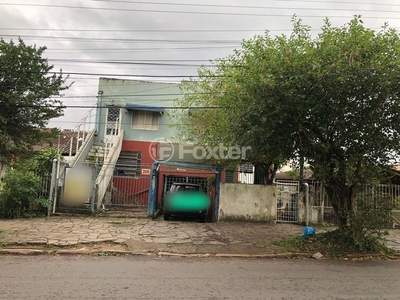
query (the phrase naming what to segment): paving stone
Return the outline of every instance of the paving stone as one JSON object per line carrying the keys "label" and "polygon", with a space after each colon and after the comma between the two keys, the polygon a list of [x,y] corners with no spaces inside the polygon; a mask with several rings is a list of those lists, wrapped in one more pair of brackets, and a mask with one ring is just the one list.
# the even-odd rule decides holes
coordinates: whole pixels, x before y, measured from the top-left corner
{"label": "paving stone", "polygon": [[100,240],[110,240],[114,238],[115,237],[111,234],[107,233],[108,234],[100,234],[98,238]]}
{"label": "paving stone", "polygon": [[47,239],[39,239],[37,240],[30,240],[26,241],[26,244],[36,244],[38,245],[43,244],[47,244]]}
{"label": "paving stone", "polygon": [[172,244],[176,242],[178,240],[175,238],[153,238],[153,242],[155,243],[166,244]]}
{"label": "paving stone", "polygon": [[121,239],[129,239],[132,237],[130,235],[126,234],[119,234],[115,237]]}
{"label": "paving stone", "polygon": [[88,238],[93,239],[97,239],[100,235],[101,234],[95,233],[90,233],[85,237]]}
{"label": "paving stone", "polygon": [[151,231],[139,231],[139,235],[145,236],[149,236],[153,234],[155,232]]}
{"label": "paving stone", "polygon": [[184,240],[180,239],[178,239],[174,241],[173,244],[188,244],[193,242],[189,239],[182,239]]}
{"label": "paving stone", "polygon": [[200,240],[202,241],[193,241],[193,245],[200,245],[204,244],[204,241]]}
{"label": "paving stone", "polygon": [[206,242],[205,243],[205,244],[212,245],[225,245],[227,244],[219,241],[208,241]]}
{"label": "paving stone", "polygon": [[112,242],[116,243],[124,243],[128,240],[126,239],[117,239]]}
{"label": "paving stone", "polygon": [[[180,221],[170,221],[128,218],[124,219],[119,218],[63,217],[52,217],[44,219],[28,219],[0,220],[1,235],[6,243],[34,244],[69,245],[79,243],[93,243],[105,241],[112,241],[116,243],[129,243],[132,250],[139,246],[148,249],[153,248],[152,245],[171,251],[192,251],[194,244],[199,251],[226,251],[242,253],[247,252],[272,253],[277,250],[278,246],[272,245],[270,241],[286,238],[292,236],[300,236],[304,227],[293,224],[270,224],[238,222],[228,223],[200,223]],[[390,234],[387,238],[387,245],[396,249],[400,250],[400,230],[389,230]],[[318,233],[322,232],[322,228],[317,228]]]}

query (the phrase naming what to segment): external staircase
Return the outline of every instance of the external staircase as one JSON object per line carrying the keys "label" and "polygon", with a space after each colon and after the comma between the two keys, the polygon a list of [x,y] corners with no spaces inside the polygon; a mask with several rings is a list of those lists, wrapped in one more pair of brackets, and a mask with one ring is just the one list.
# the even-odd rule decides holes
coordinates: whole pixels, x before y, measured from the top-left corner
{"label": "external staircase", "polygon": [[97,163],[102,163],[104,162],[105,154],[105,145],[102,145],[98,143],[97,144],[93,144],[89,151],[88,155],[87,155],[85,161],[84,159],[84,164],[89,166],[93,165]]}
{"label": "external staircase", "polygon": [[[91,119],[95,117],[95,107],[88,112],[88,113],[74,130],[75,134],[71,139],[70,144],[72,145],[74,140],[79,142],[74,156],[70,155],[69,167],[72,168],[82,166],[88,166],[93,168],[93,188],[90,200],[92,204],[91,207],[92,211],[99,210],[101,207],[105,193],[110,182],[121,151],[123,136],[123,130],[119,128],[112,131],[115,135],[109,135],[106,140],[101,140],[95,135],[96,133],[94,128],[87,128],[92,124]],[[67,178],[61,178],[65,173],[58,169],[54,173],[57,182],[67,180]],[[54,204],[53,213],[55,210],[56,204]],[[56,194],[55,199],[58,198]]]}

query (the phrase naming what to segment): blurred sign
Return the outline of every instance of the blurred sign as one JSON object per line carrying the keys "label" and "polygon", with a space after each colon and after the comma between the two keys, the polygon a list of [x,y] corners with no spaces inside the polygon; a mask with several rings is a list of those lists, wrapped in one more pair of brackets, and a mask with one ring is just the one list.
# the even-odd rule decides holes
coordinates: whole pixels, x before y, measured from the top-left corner
{"label": "blurred sign", "polygon": [[82,166],[72,168],[66,168],[65,180],[64,191],[61,203],[64,205],[73,206],[90,203],[90,198],[92,186],[92,169],[88,167]]}
{"label": "blurred sign", "polygon": [[142,169],[141,171],[141,175],[150,175],[151,174],[151,170],[149,169]]}

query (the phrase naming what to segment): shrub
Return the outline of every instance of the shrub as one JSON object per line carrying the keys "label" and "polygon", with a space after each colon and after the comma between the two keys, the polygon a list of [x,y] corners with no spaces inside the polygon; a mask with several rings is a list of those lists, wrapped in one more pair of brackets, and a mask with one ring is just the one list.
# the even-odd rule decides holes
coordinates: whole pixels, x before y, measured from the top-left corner
{"label": "shrub", "polygon": [[29,212],[31,209],[37,202],[36,196],[40,186],[40,178],[33,173],[27,165],[22,165],[15,168],[8,168],[3,179],[3,190],[0,195],[0,207],[2,215],[6,217],[19,217],[24,214]]}

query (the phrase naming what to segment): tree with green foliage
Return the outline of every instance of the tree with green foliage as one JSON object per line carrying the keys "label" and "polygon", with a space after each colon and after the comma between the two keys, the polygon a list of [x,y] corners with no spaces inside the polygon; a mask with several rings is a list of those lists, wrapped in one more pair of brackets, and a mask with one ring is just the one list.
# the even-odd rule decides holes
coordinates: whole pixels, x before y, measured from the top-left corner
{"label": "tree with green foliage", "polygon": [[[44,176],[52,173],[53,161],[58,158],[58,150],[54,148],[49,148],[44,150],[43,150],[36,154],[35,157],[36,164],[35,169],[35,173],[40,176]],[[60,155],[60,160],[63,161],[65,157],[61,156]]]}
{"label": "tree with green foliage", "polygon": [[400,43],[399,33],[385,24],[379,32],[366,28],[360,16],[355,16],[350,22],[340,27],[333,27],[327,18],[320,33],[314,37],[310,34],[310,28],[297,19],[293,19],[293,32],[288,36],[271,37],[268,32],[243,42],[242,47],[226,58],[216,60],[216,69],[199,68],[199,77],[182,83],[182,88],[185,93],[184,99],[176,101],[179,107],[193,107],[190,114],[176,113],[177,125],[182,138],[201,144],[216,145],[223,143],[227,145],[244,145],[253,147],[248,161],[256,166],[261,165],[264,170],[290,160],[304,158],[314,171],[314,177],[323,183],[339,220],[339,228],[347,230],[357,217],[357,195],[363,185],[377,181],[382,170],[397,160],[400,147]]}
{"label": "tree with green foliage", "polygon": [[53,97],[61,96],[60,92],[70,87],[65,84],[66,78],[62,76],[61,69],[59,74],[52,72],[53,66],[48,63],[47,59],[42,57],[46,47],[27,46],[20,38],[17,44],[12,41],[7,42],[0,38],[0,162],[4,162],[14,155],[19,155],[31,151],[33,146],[38,144],[41,140],[50,136],[54,136],[56,130],[44,130],[49,120],[61,116],[63,113],[62,101]]}

